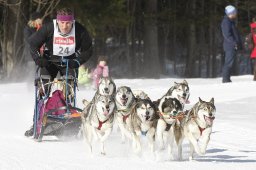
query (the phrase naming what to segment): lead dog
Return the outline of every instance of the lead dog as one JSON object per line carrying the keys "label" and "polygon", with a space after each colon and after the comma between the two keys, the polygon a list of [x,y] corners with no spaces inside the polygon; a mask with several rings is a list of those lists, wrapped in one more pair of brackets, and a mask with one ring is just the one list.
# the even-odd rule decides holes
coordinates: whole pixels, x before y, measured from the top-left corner
{"label": "lead dog", "polygon": [[136,100],[130,88],[126,86],[122,86],[117,89],[117,94],[116,92],[115,100],[117,108],[116,115],[115,113],[117,124],[120,129],[122,137],[122,141],[123,143],[125,142],[125,138],[127,138],[131,139],[131,132],[127,129],[130,129],[131,113],[132,109],[134,106],[136,102]]}
{"label": "lead dog", "polygon": [[154,105],[151,100],[147,99],[139,99],[136,103],[132,110],[131,115],[131,121],[130,130],[132,134],[133,146],[133,148],[136,153],[140,153],[141,151],[141,143],[140,139],[143,134],[147,137],[150,150],[153,152],[154,150],[155,134],[157,122],[158,118],[159,118],[156,112]]}
{"label": "lead dog", "polygon": [[[205,154],[207,146],[209,142],[211,133],[212,133],[213,120],[215,119],[215,115],[216,109],[214,103],[214,98],[211,99],[210,102],[206,102],[200,99],[199,97],[199,102],[195,104],[193,108],[188,112],[186,117],[185,118],[181,120],[181,125],[174,128],[175,139],[178,146],[178,159],[181,160],[182,158],[182,143],[185,136],[189,141],[190,145],[190,153],[189,160],[192,160],[194,151],[200,156]],[[200,139],[201,147],[199,147],[198,142],[199,138]]]}
{"label": "lead dog", "polygon": [[82,116],[82,129],[83,135],[88,146],[91,154],[92,154],[92,140],[94,136],[97,139],[101,142],[101,154],[105,155],[105,147],[104,143],[105,141],[109,136],[113,128],[115,105],[114,99],[110,96],[99,96],[96,100],[95,98],[95,103],[87,106],[84,110]]}

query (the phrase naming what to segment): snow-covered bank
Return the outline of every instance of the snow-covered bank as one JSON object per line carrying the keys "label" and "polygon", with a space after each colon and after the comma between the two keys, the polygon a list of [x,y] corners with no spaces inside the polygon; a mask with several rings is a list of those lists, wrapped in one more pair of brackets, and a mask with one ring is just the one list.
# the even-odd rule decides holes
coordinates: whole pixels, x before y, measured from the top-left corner
{"label": "snow-covered bank", "polygon": [[[189,149],[185,141],[183,153],[185,161],[180,162],[167,160],[167,155],[160,161],[156,162],[153,155],[145,148],[141,157],[135,156],[131,151],[129,144],[121,144],[120,135],[115,128],[107,143],[106,156],[100,156],[96,150],[93,158],[89,155],[86,147],[83,141],[59,141],[54,138],[45,138],[49,140],[39,143],[37,143],[23,136],[24,132],[32,124],[32,120],[34,101],[34,86],[29,86],[25,83],[5,84],[0,85],[0,104],[1,108],[0,115],[0,170],[7,170],[11,169],[16,170],[27,170],[76,169],[177,169],[255,169],[256,165],[256,135],[255,131],[256,127],[256,89],[256,82],[253,82],[251,76],[233,77],[233,83],[227,84],[221,84],[221,79],[187,79],[190,85],[191,99],[190,97],[191,104],[186,107],[190,108],[200,97],[205,100],[209,100],[212,96],[215,98],[217,113],[212,136],[205,156],[201,157],[196,157],[196,162],[187,162]],[[123,79],[115,81],[117,86],[124,85],[130,86],[134,89],[141,89],[148,93],[152,99],[156,99],[162,96],[175,81],[179,82],[181,79],[167,79],[155,80],[151,79],[141,80],[142,79],[128,80]],[[91,99],[95,91],[91,91],[80,90],[78,93],[78,103],[80,107],[82,98]]]}

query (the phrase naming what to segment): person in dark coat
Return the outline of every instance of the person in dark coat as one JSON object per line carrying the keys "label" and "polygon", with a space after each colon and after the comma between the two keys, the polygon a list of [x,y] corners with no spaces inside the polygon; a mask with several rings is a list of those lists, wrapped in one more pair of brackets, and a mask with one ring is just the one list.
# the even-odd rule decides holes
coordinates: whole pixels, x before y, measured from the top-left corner
{"label": "person in dark coat", "polygon": [[242,43],[241,38],[237,29],[235,25],[235,20],[237,17],[237,11],[235,7],[231,5],[230,5],[225,8],[225,12],[226,14],[223,19],[221,25],[222,34],[224,39],[223,44],[223,46],[225,54],[225,60],[223,68],[223,78],[222,82],[225,83],[232,82],[230,78],[231,74],[231,72],[234,62],[236,54],[236,51],[240,48],[242,48]]}
{"label": "person in dark coat", "polygon": [[35,12],[31,14],[29,20],[27,24],[24,28],[23,32],[24,44],[24,48],[23,55],[25,63],[25,73],[26,75],[31,73],[31,70],[35,70],[34,62],[33,61],[30,52],[29,39],[35,32],[41,28],[42,24],[42,17],[43,17],[41,13],[39,12]]}
{"label": "person in dark coat", "polygon": [[42,24],[42,14],[39,12],[36,12],[32,13],[28,22],[24,29],[24,40],[27,44],[28,42],[28,41],[31,36],[32,35],[41,28]]}
{"label": "person in dark coat", "polygon": [[[29,38],[30,49],[32,57],[35,62],[37,66],[41,67],[41,73],[44,74],[50,75],[52,80],[55,78],[58,73],[64,74],[66,67],[64,60],[68,59],[68,66],[71,71],[75,70],[77,75],[78,67],[87,61],[88,61],[92,54],[92,40],[86,28],[79,23],[74,20],[74,16],[73,11],[67,8],[63,8],[57,11],[57,18],[53,20],[54,21],[43,25],[41,29],[39,30]],[[45,52],[41,57],[40,52],[40,47],[44,44],[45,48]]]}

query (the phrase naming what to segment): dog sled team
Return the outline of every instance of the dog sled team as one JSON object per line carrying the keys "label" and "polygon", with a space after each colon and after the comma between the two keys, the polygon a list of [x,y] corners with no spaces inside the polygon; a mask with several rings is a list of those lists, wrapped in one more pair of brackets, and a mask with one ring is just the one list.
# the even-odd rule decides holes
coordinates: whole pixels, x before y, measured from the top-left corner
{"label": "dog sled team", "polygon": [[[92,142],[95,138],[99,140],[101,144],[101,154],[106,154],[105,147],[105,141],[108,140],[113,129],[113,125],[117,124],[120,130],[122,142],[131,141],[134,152],[138,154],[142,152],[142,145],[141,138],[145,135],[151,152],[161,151],[168,147],[169,152],[169,157],[172,158],[172,152],[175,142],[178,149],[178,159],[182,160],[182,143],[184,138],[187,138],[190,144],[190,159],[193,159],[193,153],[195,152],[199,155],[205,154],[206,148],[209,141],[212,130],[213,121],[215,117],[214,98],[207,102],[200,99],[189,111],[184,110],[184,106],[189,103],[189,88],[188,84],[185,80],[181,83],[176,83],[160,98],[156,101],[152,101],[145,92],[137,90],[133,90],[129,87],[124,86],[116,88],[114,81],[109,77],[107,63],[104,59],[99,59],[97,67],[91,75],[88,75],[89,70],[84,70],[84,74],[79,77],[78,73],[82,65],[88,61],[92,54],[92,39],[86,29],[79,23],[75,20],[73,11],[67,8],[64,8],[57,11],[56,19],[49,23],[44,25],[37,31],[31,35],[28,39],[31,55],[38,67],[35,82],[35,104],[33,126],[24,135],[31,136],[38,141],[42,141],[44,135],[53,135],[58,137],[65,136],[75,136],[78,134],[82,134],[86,142],[91,153],[93,153]],[[83,101],[85,108],[82,110],[76,107],[76,99],[77,77],[80,82],[86,84],[92,75],[97,91],[91,102]],[[201,145],[198,144],[198,140],[201,140]],[[45,51],[41,54],[41,48]]]}
{"label": "dog sled team", "polygon": [[[169,159],[173,159],[172,154],[173,147],[178,146],[178,160],[182,160],[182,145],[184,138],[188,139],[190,146],[190,153],[189,160],[193,159],[194,152],[201,156],[205,154],[212,130],[213,122],[215,118],[215,111],[216,111],[213,98],[209,101],[203,101],[200,97],[198,102],[189,110],[184,110],[185,104],[189,103],[189,87],[186,80],[180,83],[176,83],[168,90],[166,94],[156,101],[152,101],[146,93],[138,90],[134,91],[129,87],[123,86],[116,88],[114,81],[110,78],[106,77],[100,79],[98,89],[91,102],[84,100],[83,102],[85,106],[81,115],[82,121],[81,130],[90,152],[93,153],[92,143],[93,139],[97,139],[101,145],[101,154],[106,155],[105,144],[105,140],[110,140],[109,137],[113,129],[113,125],[117,124],[120,131],[120,138],[123,143],[129,139],[132,143],[133,151],[137,154],[142,153],[142,144],[141,140],[142,136],[146,136],[149,149],[152,153],[156,152],[160,152],[166,148],[168,148]],[[200,146],[198,142],[200,139]]]}

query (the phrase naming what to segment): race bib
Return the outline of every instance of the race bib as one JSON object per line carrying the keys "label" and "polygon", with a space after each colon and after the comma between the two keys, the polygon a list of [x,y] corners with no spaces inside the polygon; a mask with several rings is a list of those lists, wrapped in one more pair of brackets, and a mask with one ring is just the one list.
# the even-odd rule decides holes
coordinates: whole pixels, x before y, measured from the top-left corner
{"label": "race bib", "polygon": [[[75,25],[74,23],[71,32],[67,35],[64,36],[60,34],[58,26],[56,20],[53,20],[54,26],[53,47],[53,55],[60,56],[69,56],[75,53],[75,48],[76,44],[75,43]],[[75,24],[75,21],[74,22]]]}

